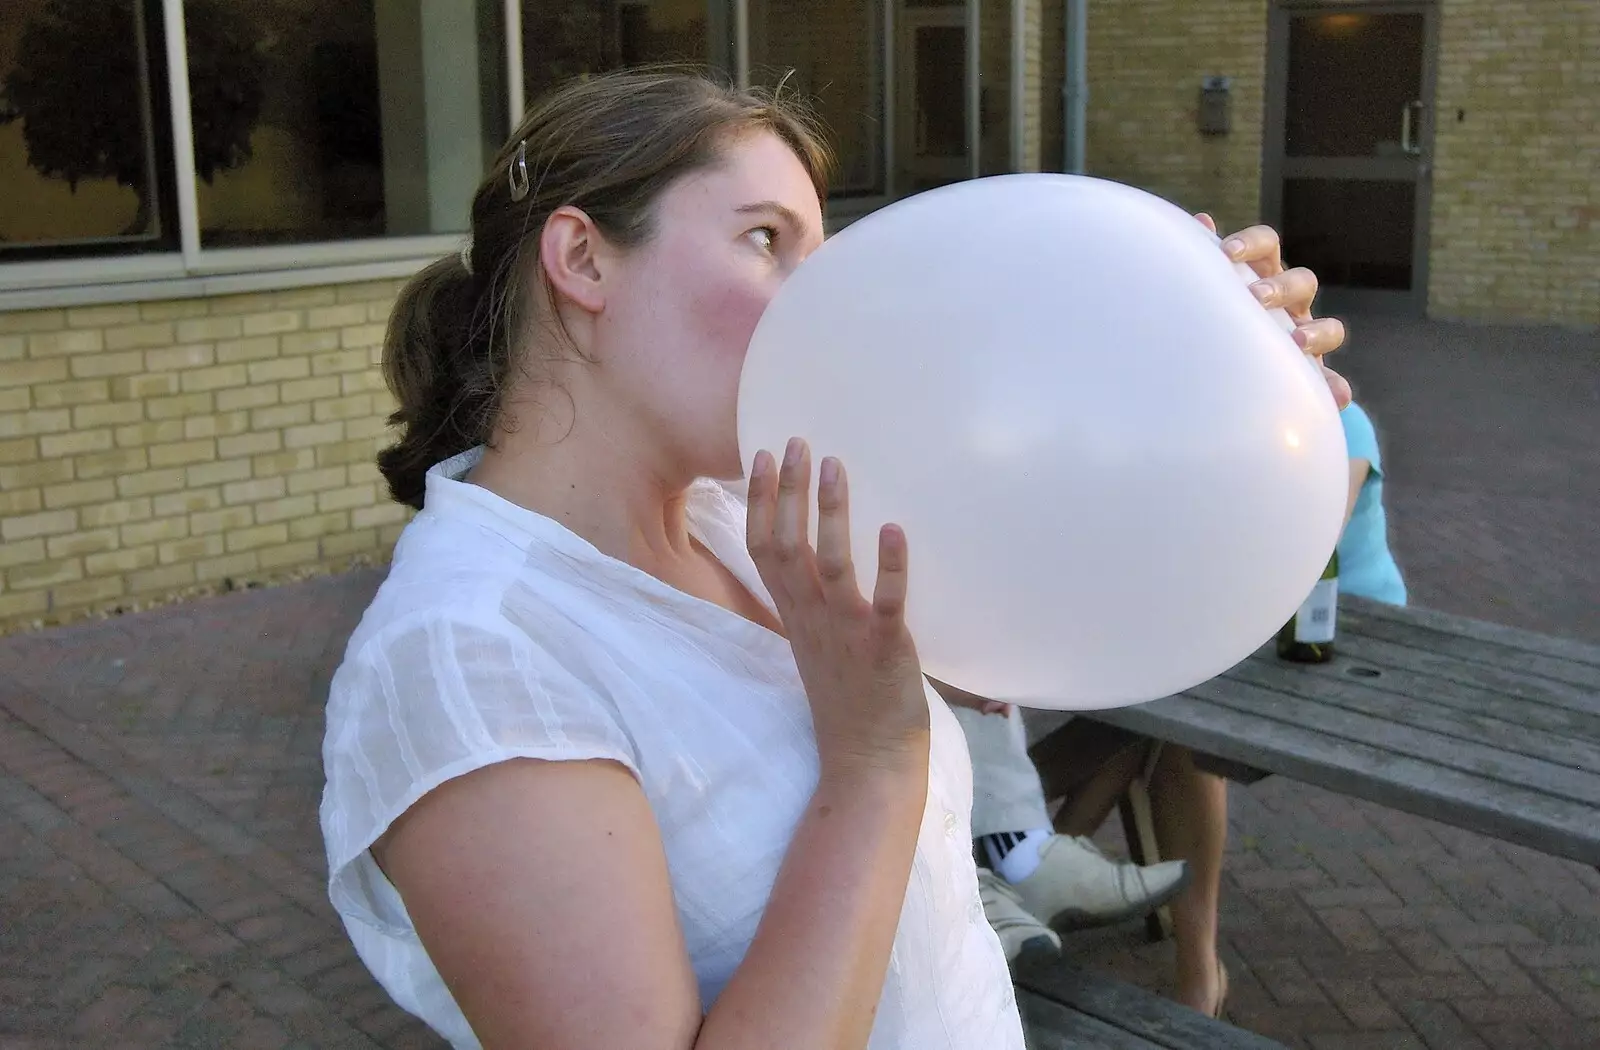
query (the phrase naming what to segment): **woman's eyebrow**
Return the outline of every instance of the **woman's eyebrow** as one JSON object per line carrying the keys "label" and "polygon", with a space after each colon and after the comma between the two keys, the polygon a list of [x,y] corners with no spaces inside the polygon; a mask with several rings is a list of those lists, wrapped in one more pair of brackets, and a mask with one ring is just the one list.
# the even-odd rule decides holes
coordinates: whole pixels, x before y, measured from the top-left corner
{"label": "woman's eyebrow", "polygon": [[765,200],[740,205],[736,211],[742,214],[764,214],[775,215],[797,232],[804,233],[809,229],[806,221],[795,211],[782,203],[771,200]]}

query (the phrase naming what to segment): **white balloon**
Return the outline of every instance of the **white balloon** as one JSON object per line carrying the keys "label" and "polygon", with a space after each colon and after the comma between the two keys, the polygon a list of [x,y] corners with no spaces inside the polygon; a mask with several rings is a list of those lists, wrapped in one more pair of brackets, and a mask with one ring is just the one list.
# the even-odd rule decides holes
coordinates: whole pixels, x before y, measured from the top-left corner
{"label": "white balloon", "polygon": [[864,595],[872,592],[879,525],[903,525],[910,548],[909,624],[927,673],[973,693],[1041,708],[1096,709],[1147,701],[1199,684],[1249,655],[1293,614],[1326,565],[1342,525],[1348,473],[1343,428],[1321,372],[1244,287],[1250,272],[1227,261],[1214,235],[1177,207],[1140,190],[1085,177],[1031,174],[968,181],[908,198],[858,221],[829,240],[789,278],[760,321],[743,366],[738,435],[746,464],[760,447],[780,455],[789,436],[806,437],[816,457],[839,456],[850,480],[853,553]]}

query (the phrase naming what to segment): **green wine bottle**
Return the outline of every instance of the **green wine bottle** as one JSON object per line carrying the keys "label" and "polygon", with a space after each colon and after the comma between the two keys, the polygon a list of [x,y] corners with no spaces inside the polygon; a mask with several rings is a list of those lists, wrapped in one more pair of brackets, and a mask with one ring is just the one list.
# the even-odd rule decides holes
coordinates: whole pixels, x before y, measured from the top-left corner
{"label": "green wine bottle", "polygon": [[1338,558],[1336,549],[1321,577],[1298,611],[1278,633],[1276,645],[1277,656],[1285,660],[1302,663],[1325,663],[1333,657],[1337,622]]}

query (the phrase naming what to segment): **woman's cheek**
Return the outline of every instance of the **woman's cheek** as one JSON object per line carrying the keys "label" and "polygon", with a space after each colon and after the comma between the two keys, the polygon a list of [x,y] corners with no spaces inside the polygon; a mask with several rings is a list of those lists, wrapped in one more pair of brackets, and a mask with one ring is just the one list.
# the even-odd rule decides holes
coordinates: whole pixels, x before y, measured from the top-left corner
{"label": "woman's cheek", "polygon": [[718,356],[741,366],[758,323],[776,289],[768,289],[756,286],[728,287],[715,296],[710,306],[709,322],[711,343],[718,348]]}

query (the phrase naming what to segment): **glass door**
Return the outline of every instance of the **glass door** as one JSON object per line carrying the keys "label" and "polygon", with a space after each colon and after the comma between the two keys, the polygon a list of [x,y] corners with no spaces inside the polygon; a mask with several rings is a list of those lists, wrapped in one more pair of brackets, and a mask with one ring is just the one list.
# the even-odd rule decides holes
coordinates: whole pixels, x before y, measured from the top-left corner
{"label": "glass door", "polygon": [[1421,313],[1425,310],[1428,199],[1429,195],[1435,8],[1430,4],[1284,4],[1273,9],[1263,191],[1264,212],[1282,233],[1286,258],[1316,271],[1332,303]]}

